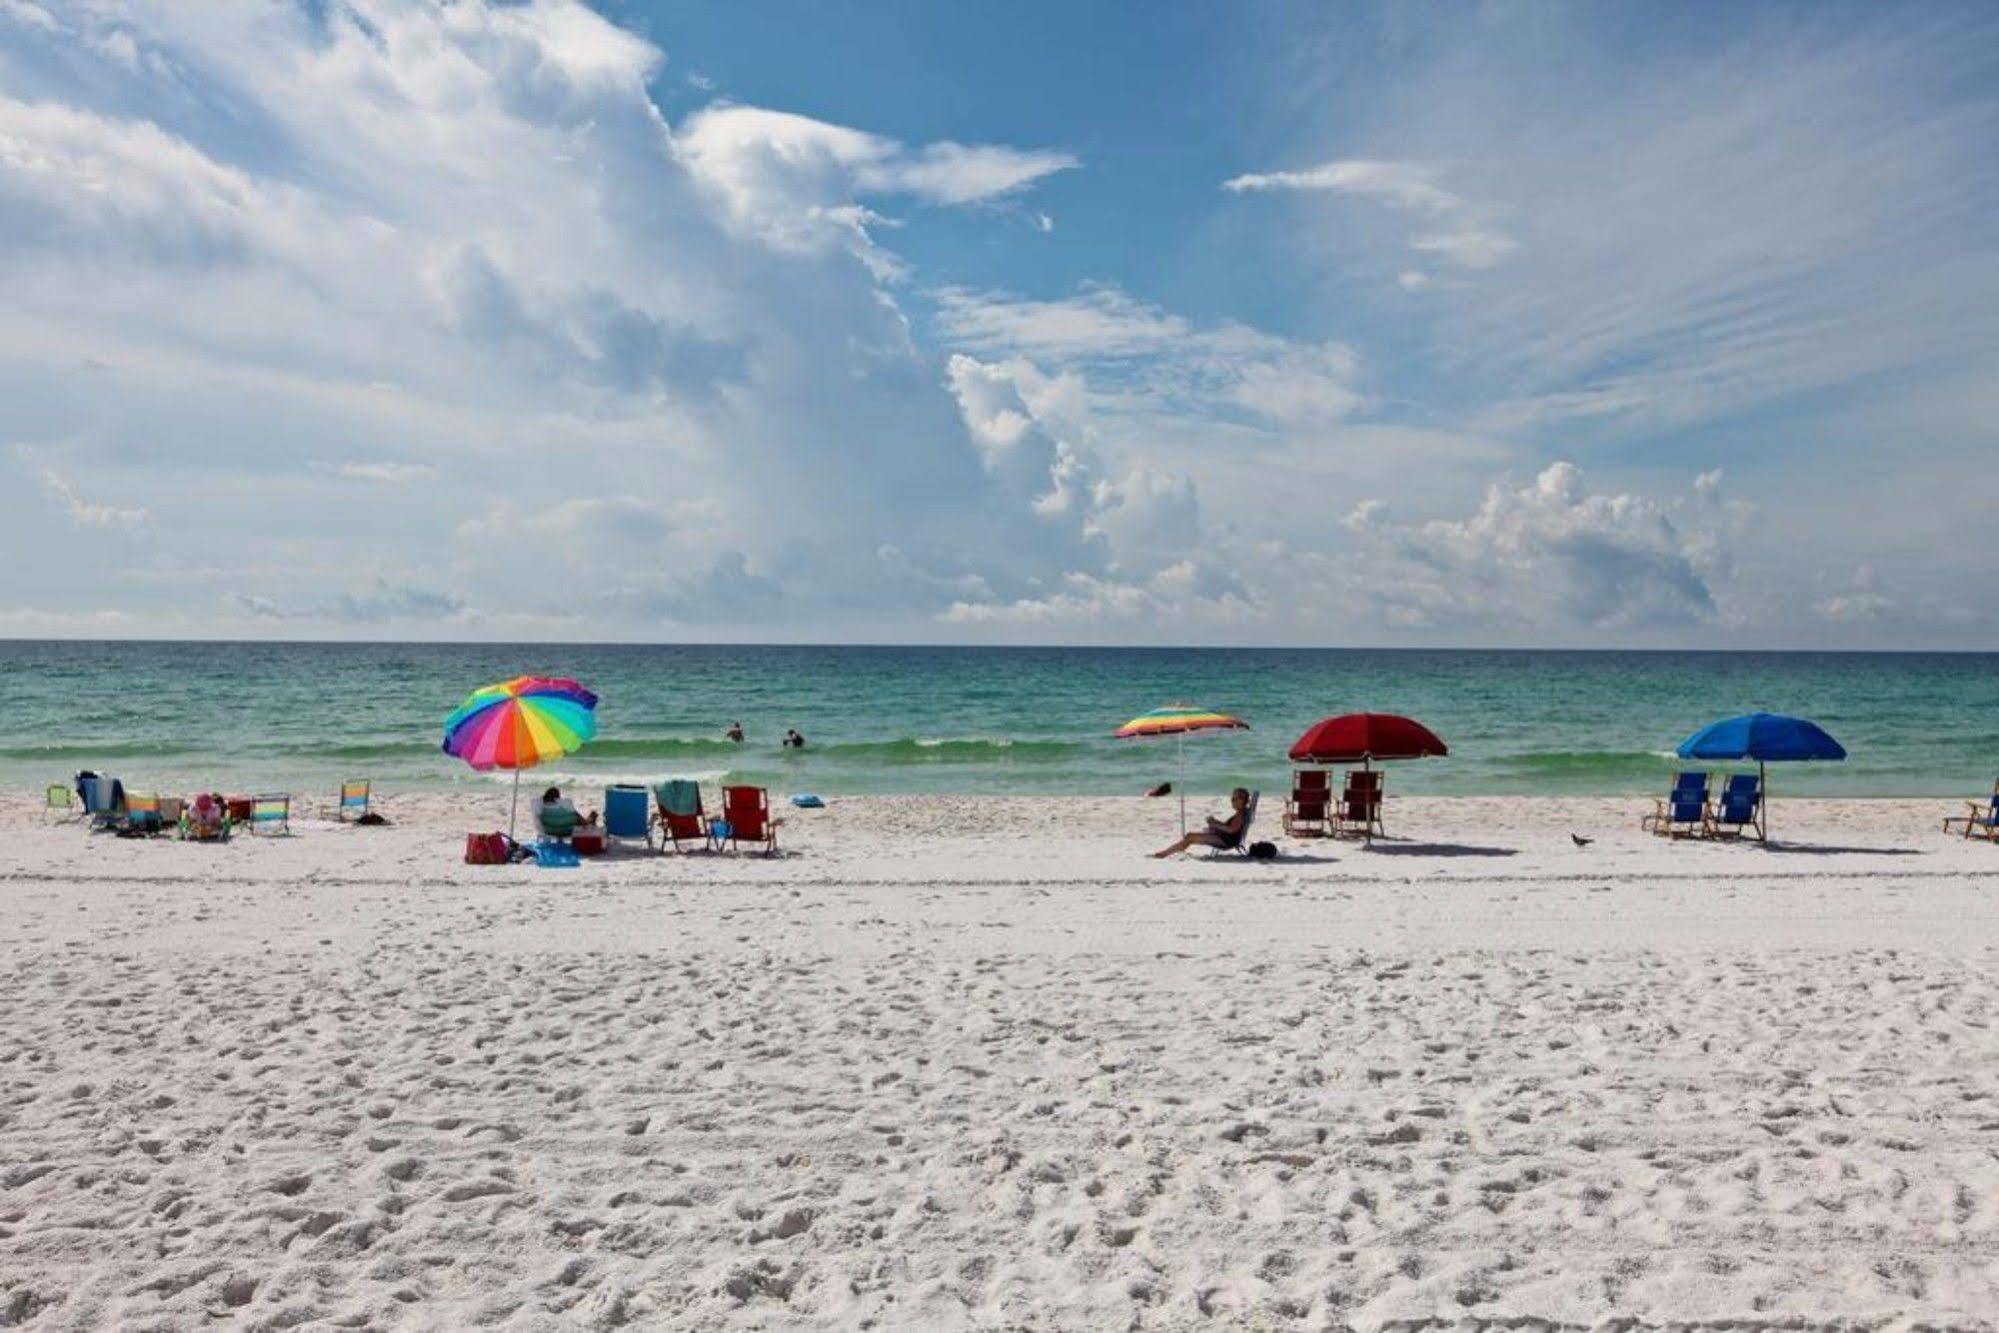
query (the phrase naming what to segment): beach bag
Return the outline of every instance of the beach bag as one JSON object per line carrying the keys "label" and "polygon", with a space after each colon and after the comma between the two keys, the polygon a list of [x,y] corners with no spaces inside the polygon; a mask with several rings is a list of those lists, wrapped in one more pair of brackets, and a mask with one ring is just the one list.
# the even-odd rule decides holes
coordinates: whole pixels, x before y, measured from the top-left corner
{"label": "beach bag", "polygon": [[508,841],[502,833],[495,832],[484,834],[467,834],[464,860],[466,864],[483,865],[506,864],[509,859]]}
{"label": "beach bag", "polygon": [[1267,841],[1252,842],[1247,849],[1247,854],[1250,859],[1257,861],[1270,861],[1276,859],[1278,852],[1274,843]]}

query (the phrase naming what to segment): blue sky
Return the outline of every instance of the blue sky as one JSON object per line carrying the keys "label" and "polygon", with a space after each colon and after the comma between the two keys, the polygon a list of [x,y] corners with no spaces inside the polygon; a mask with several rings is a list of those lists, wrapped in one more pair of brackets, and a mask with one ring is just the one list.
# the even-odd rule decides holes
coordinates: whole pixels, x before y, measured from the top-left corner
{"label": "blue sky", "polygon": [[218,0],[0,0],[0,515],[22,555],[0,572],[0,635],[1909,647],[1999,647],[1999,557],[1989,472],[1999,457],[1999,15],[1988,6],[1019,6]]}

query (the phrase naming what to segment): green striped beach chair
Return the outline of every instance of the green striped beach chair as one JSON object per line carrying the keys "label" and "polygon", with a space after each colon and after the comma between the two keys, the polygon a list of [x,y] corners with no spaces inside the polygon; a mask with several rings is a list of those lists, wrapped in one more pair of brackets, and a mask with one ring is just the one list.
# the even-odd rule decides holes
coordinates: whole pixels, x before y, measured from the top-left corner
{"label": "green striped beach chair", "polygon": [[61,783],[51,783],[46,786],[45,801],[45,818],[52,816],[59,820],[68,820],[78,818],[79,812],[76,805],[74,792],[69,785]]}
{"label": "green striped beach chair", "polygon": [[288,835],[291,797],[287,794],[266,794],[253,797],[248,829],[253,834],[276,835]]}

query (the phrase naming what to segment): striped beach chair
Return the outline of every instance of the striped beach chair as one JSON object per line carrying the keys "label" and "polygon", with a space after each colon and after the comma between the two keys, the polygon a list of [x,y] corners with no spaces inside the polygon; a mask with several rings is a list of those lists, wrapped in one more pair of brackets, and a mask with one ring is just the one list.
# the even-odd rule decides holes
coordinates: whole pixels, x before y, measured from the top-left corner
{"label": "striped beach chair", "polygon": [[46,786],[45,803],[45,818],[52,816],[59,820],[71,820],[79,817],[74,791],[66,784],[60,783],[51,783]]}
{"label": "striped beach chair", "polygon": [[127,792],[125,800],[123,826],[125,830],[148,834],[160,832],[163,826],[161,798],[155,793]]}
{"label": "striped beach chair", "polygon": [[368,780],[342,782],[337,817],[342,822],[363,817],[368,813],[371,788]]}
{"label": "striped beach chair", "polygon": [[249,831],[254,834],[277,835],[288,835],[291,798],[288,794],[264,794],[252,798],[248,822]]}

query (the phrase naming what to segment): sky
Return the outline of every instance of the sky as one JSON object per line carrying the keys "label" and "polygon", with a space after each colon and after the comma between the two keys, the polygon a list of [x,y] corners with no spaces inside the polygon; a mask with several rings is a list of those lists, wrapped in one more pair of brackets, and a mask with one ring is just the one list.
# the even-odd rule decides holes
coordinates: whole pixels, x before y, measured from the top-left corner
{"label": "sky", "polygon": [[1999,8],[1986,4],[845,4],[542,0],[0,0],[0,578],[0,636],[1999,649]]}

